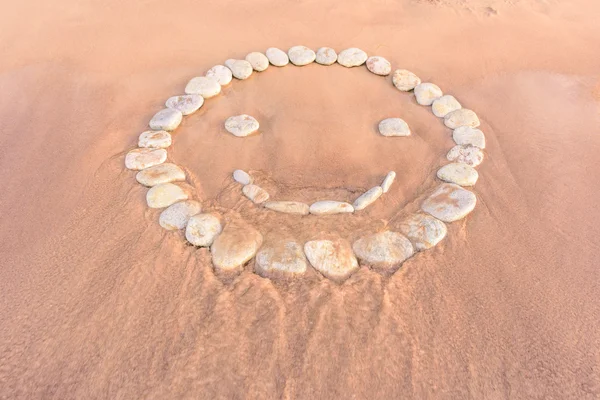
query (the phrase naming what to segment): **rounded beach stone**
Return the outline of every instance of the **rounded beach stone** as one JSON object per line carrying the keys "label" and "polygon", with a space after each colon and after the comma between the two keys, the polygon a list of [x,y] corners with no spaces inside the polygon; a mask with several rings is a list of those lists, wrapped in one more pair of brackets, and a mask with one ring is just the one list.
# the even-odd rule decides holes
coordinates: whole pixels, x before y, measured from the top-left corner
{"label": "rounded beach stone", "polygon": [[449,113],[444,117],[444,123],[447,127],[451,129],[455,129],[464,126],[469,126],[474,128],[479,127],[480,123],[479,119],[474,111],[467,109],[461,109],[456,110]]}
{"label": "rounded beach stone", "polygon": [[191,216],[198,214],[201,210],[201,206],[199,202],[192,200],[186,200],[173,204],[161,212],[159,219],[159,224],[164,228],[168,230],[177,230],[184,229]]}
{"label": "rounded beach stone", "polygon": [[359,66],[365,63],[368,57],[368,55],[363,50],[356,48],[349,48],[342,51],[338,54],[337,62],[341,65],[348,67],[354,67]]}
{"label": "rounded beach stone", "polygon": [[371,72],[377,75],[386,76],[391,73],[391,63],[386,59],[382,57],[376,56],[371,56],[366,61],[367,69]]}
{"label": "rounded beach stone", "polygon": [[205,77],[195,77],[191,79],[188,83],[185,88],[185,94],[194,94],[199,95],[206,99],[213,97],[217,95],[221,92],[221,86],[215,78],[209,77],[203,76]]}
{"label": "rounded beach stone", "polygon": [[342,281],[346,279],[353,273],[359,269],[357,261],[348,242],[342,239],[337,239],[333,240],[315,240],[305,243],[304,247],[304,251],[309,262],[315,269],[328,278],[337,281]]}
{"label": "rounded beach stone", "polygon": [[408,125],[405,121],[400,118],[388,118],[383,120],[379,123],[378,128],[380,134],[387,137],[400,136],[409,136],[411,133],[410,129]]}
{"label": "rounded beach stone", "polygon": [[386,176],[383,181],[381,185],[382,191],[383,193],[387,193],[393,182],[395,180],[396,174],[394,171],[390,171]]}
{"label": "rounded beach stone", "polygon": [[443,94],[442,90],[435,84],[426,82],[418,85],[414,88],[415,97],[418,104],[426,106],[430,106],[436,99],[440,98]]}
{"label": "rounded beach stone", "polygon": [[436,117],[444,117],[449,113],[456,110],[461,109],[461,104],[456,100],[454,96],[450,95],[444,95],[432,102],[432,111]]}
{"label": "rounded beach stone", "polygon": [[238,169],[233,172],[233,179],[237,182],[243,185],[247,185],[252,183],[253,181],[250,175],[246,172]]}
{"label": "rounded beach stone", "polygon": [[297,66],[303,66],[311,63],[315,61],[316,57],[315,52],[311,49],[307,47],[303,46],[292,46],[288,51],[288,55],[290,62]]}
{"label": "rounded beach stone", "polygon": [[195,246],[208,247],[213,243],[215,239],[222,231],[222,225],[219,216],[209,213],[205,213],[201,214],[192,215],[187,223],[185,234],[187,241]]}
{"label": "rounded beach stone", "polygon": [[476,167],[483,161],[484,155],[483,151],[479,148],[471,145],[456,145],[448,152],[446,157],[450,161],[462,163],[466,164],[472,167]]}
{"label": "rounded beach stone", "polygon": [[231,71],[234,77],[241,80],[248,79],[246,78],[250,77],[253,71],[252,65],[246,60],[242,60],[228,59],[225,64]]}
{"label": "rounded beach stone", "polygon": [[469,145],[477,147],[484,149],[486,145],[485,140],[485,136],[481,130],[477,129],[468,126],[464,126],[458,128],[453,131],[453,139],[457,145]]}
{"label": "rounded beach stone", "polygon": [[289,58],[287,54],[283,50],[276,48],[271,47],[267,49],[265,53],[270,63],[275,66],[280,67],[287,65],[289,62]]}
{"label": "rounded beach stone", "polygon": [[408,217],[401,222],[398,229],[410,240],[416,250],[419,251],[431,248],[441,241],[447,235],[447,227],[443,222],[427,214],[421,213],[417,213]]}
{"label": "rounded beach stone", "polygon": [[371,204],[381,196],[383,192],[382,186],[375,186],[364,193],[355,200],[353,204],[354,210],[357,211],[362,210]]}
{"label": "rounded beach stone", "polygon": [[350,204],[345,202],[326,200],[322,201],[318,201],[310,205],[309,210],[310,213],[316,215],[326,215],[344,213],[350,213],[354,212],[354,207]]}
{"label": "rounded beach stone", "polygon": [[459,220],[463,218],[473,210],[476,204],[476,198],[475,194],[457,185],[448,183],[443,183],[422,203],[421,208],[423,211],[444,222],[451,222]]}
{"label": "rounded beach stone", "polygon": [[301,202],[291,201],[272,201],[264,203],[264,207],[271,210],[284,213],[292,214],[305,215],[309,215],[309,205]]}
{"label": "rounded beach stone", "polygon": [[216,269],[224,271],[230,271],[240,267],[253,258],[262,244],[263,238],[261,234],[255,229],[249,225],[233,224],[227,224],[220,235],[216,238],[211,246],[212,260]]}
{"label": "rounded beach stone", "polygon": [[468,165],[461,163],[451,163],[446,165],[445,165],[438,170],[437,173],[438,178],[442,180],[447,182],[454,183],[461,186],[474,186],[478,179],[478,174],[476,170],[472,167]]}
{"label": "rounded beach stone", "polygon": [[398,90],[407,92],[414,89],[417,85],[421,84],[420,78],[415,74],[410,71],[403,69],[399,69],[393,72],[392,81],[394,85]]}
{"label": "rounded beach stone", "polygon": [[265,190],[258,186],[253,184],[246,184],[242,189],[243,194],[249,199],[256,204],[260,204],[263,203],[269,199],[269,194]]}
{"label": "rounded beach stone", "polygon": [[267,57],[263,54],[259,52],[250,52],[244,59],[249,62],[254,70],[259,72],[263,71],[267,69],[269,65],[269,61]]}
{"label": "rounded beach stone", "polygon": [[146,168],[161,164],[166,160],[167,156],[167,151],[163,149],[139,148],[138,149],[134,149],[128,152],[125,158],[125,164],[128,169],[135,170],[142,170]]}
{"label": "rounded beach stone", "polygon": [[317,50],[316,55],[316,62],[322,65],[330,65],[334,64],[337,60],[337,54],[334,49],[327,47],[322,47]]}
{"label": "rounded beach stone", "polygon": [[164,183],[151,187],[146,194],[147,205],[151,208],[162,208],[167,207],[179,201],[188,199],[188,195],[184,189],[177,185],[172,183]]}
{"label": "rounded beach stone", "polygon": [[380,268],[382,267],[387,268],[398,266],[414,254],[414,250],[410,241],[405,236],[396,232],[387,231],[365,236],[355,241],[352,247],[355,254],[362,263]]}
{"label": "rounded beach stone", "polygon": [[216,65],[208,70],[204,76],[215,79],[221,86],[227,85],[231,82],[233,77],[232,73],[230,69],[223,65]]}
{"label": "rounded beach stone", "polygon": [[189,94],[187,95],[182,95],[170,97],[165,103],[166,107],[174,109],[179,110],[184,116],[189,115],[195,112],[202,106],[204,102],[204,98],[200,95],[196,94]]}
{"label": "rounded beach stone", "polygon": [[171,131],[177,128],[181,122],[183,117],[182,113],[178,110],[167,108],[161,110],[155,114],[152,118],[149,123],[150,128],[154,130],[160,130]]}
{"label": "rounded beach stone", "polygon": [[138,141],[138,147],[143,148],[167,148],[172,144],[172,140],[171,136],[168,132],[160,130],[162,131],[146,131],[140,134]]}
{"label": "rounded beach stone", "polygon": [[232,134],[238,137],[245,137],[255,132],[259,129],[259,124],[257,120],[251,116],[244,114],[240,115],[234,116],[228,118],[225,122],[225,129]]}
{"label": "rounded beach stone", "polygon": [[157,165],[144,169],[136,174],[136,180],[141,184],[150,187],[165,183],[185,180],[185,172],[177,165],[170,163],[166,163]]}
{"label": "rounded beach stone", "polygon": [[291,275],[296,275],[305,274],[307,267],[307,261],[303,251],[303,247],[295,241],[291,240],[282,240],[263,246],[256,255],[256,260],[255,269],[260,275],[269,276],[272,274]]}

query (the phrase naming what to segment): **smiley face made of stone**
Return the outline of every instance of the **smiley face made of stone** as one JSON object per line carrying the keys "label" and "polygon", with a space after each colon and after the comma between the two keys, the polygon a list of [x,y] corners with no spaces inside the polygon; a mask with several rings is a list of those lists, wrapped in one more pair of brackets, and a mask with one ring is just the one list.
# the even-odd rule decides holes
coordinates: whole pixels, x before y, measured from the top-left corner
{"label": "smiley face made of stone", "polygon": [[[214,269],[220,272],[237,272],[255,257],[255,271],[264,276],[295,276],[304,274],[310,266],[327,278],[340,282],[345,280],[363,264],[382,270],[394,271],[407,259],[417,252],[433,247],[447,235],[446,224],[465,218],[476,206],[476,195],[463,186],[473,186],[479,177],[475,167],[484,160],[485,136],[477,127],[481,124],[473,110],[465,109],[452,95],[444,95],[436,84],[421,81],[414,73],[400,68],[393,72],[392,83],[401,92],[413,92],[418,104],[431,107],[433,114],[442,119],[445,126],[453,130],[452,137],[456,144],[446,155],[447,164],[437,170],[437,177],[441,182],[420,205],[420,210],[407,215],[395,229],[365,235],[352,242],[324,234],[302,244],[290,238],[263,243],[263,235],[239,216],[224,216],[223,210],[203,210],[200,201],[192,199],[184,170],[173,163],[167,163],[167,149],[172,143],[170,132],[178,127],[183,117],[197,111],[205,100],[221,94],[221,88],[234,80],[245,80],[255,72],[265,71],[269,66],[282,67],[291,64],[301,66],[316,62],[322,65],[338,64],[350,68],[365,65],[369,72],[386,77],[392,72],[391,64],[384,57],[370,56],[358,48],[349,48],[337,54],[332,48],[322,47],[315,52],[304,46],[294,46],[287,52],[271,47],[264,53],[252,52],[243,60],[228,59],[225,64],[212,67],[202,76],[191,79],[185,89],[185,94],[169,98],[164,109],[155,114],[149,123],[150,129],[139,136],[137,148],[128,152],[125,158],[126,168],[137,171],[136,181],[149,188],[146,197],[148,207],[162,209],[158,223],[167,230],[185,232],[185,238],[191,245],[210,248]],[[267,212],[287,213],[298,218],[311,218],[338,213],[359,213],[388,191],[395,178],[395,172],[390,171],[378,185],[361,194],[352,204],[331,199],[327,199],[308,204],[288,199],[273,199],[244,171],[236,169],[231,176],[240,186],[240,193]],[[225,122],[226,129],[237,136],[244,136],[258,129],[258,120],[243,114],[229,119]],[[382,121],[378,127],[383,136],[404,136],[411,133],[404,122],[395,118]]]}

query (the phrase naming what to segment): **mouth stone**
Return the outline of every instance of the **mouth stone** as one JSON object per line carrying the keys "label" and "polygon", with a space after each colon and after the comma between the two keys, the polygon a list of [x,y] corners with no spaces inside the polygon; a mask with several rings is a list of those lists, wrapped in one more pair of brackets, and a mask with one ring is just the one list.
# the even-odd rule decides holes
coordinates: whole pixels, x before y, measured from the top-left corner
{"label": "mouth stone", "polygon": [[344,202],[328,200],[318,201],[312,204],[309,209],[309,212],[314,215],[327,215],[343,213],[350,213],[354,212],[354,208],[351,204]]}

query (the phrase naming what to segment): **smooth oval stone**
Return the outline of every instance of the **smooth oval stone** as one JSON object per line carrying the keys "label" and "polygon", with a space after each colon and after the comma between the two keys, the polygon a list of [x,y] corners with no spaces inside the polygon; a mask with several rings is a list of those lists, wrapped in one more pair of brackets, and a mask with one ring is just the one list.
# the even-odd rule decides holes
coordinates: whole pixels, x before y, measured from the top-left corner
{"label": "smooth oval stone", "polygon": [[432,106],[432,111],[436,117],[444,117],[449,113],[456,110],[461,109],[461,104],[456,100],[454,96],[450,95],[444,95],[439,98],[433,101]]}
{"label": "smooth oval stone", "polygon": [[401,222],[398,229],[410,240],[416,250],[419,251],[431,248],[441,241],[447,235],[447,227],[443,222],[427,214],[421,213],[417,213],[408,217]]}
{"label": "smooth oval stone", "polygon": [[258,186],[253,184],[247,184],[242,189],[243,194],[249,199],[256,204],[260,204],[263,203],[269,199],[269,194],[265,190]]}
{"label": "smooth oval stone", "polygon": [[302,46],[292,46],[288,51],[288,55],[290,62],[297,66],[303,66],[311,63],[316,60],[316,55],[314,51],[308,47]]}
{"label": "smooth oval stone", "polygon": [[418,85],[414,88],[415,97],[418,104],[426,106],[430,106],[436,99],[440,98],[443,94],[442,90],[435,84],[426,82]]}
{"label": "smooth oval stone", "polygon": [[247,185],[252,183],[252,179],[250,175],[246,172],[238,169],[233,172],[233,177],[235,181],[243,185]]}
{"label": "smooth oval stone", "polygon": [[163,149],[139,148],[138,149],[134,149],[128,152],[125,158],[125,162],[126,168],[133,170],[142,170],[146,168],[161,164],[166,160],[167,156],[167,151]]}
{"label": "smooth oval stone", "polygon": [[215,78],[203,76],[204,77],[195,77],[191,79],[188,83],[185,88],[185,94],[194,94],[199,95],[206,99],[213,97],[217,95],[221,92],[221,86]]}
{"label": "smooth oval stone", "polygon": [[262,247],[256,255],[256,261],[255,268],[258,273],[264,276],[268,276],[272,274],[293,275],[305,274],[307,267],[307,261],[303,251],[303,247],[295,241],[291,240],[281,240]]}
{"label": "smooth oval stone", "polygon": [[354,212],[354,207],[350,204],[345,202],[326,200],[322,201],[318,201],[310,205],[309,210],[310,213],[316,215],[326,215],[342,213],[350,213]]}
{"label": "smooth oval stone", "polygon": [[375,186],[364,193],[355,200],[353,204],[354,210],[357,211],[362,210],[371,204],[381,196],[383,192],[382,186]]}
{"label": "smooth oval stone", "polygon": [[228,85],[232,81],[233,77],[232,73],[230,69],[223,65],[216,65],[208,70],[204,76],[215,79],[221,86]]}
{"label": "smooth oval stone", "polygon": [[244,59],[249,62],[255,71],[261,72],[267,69],[269,65],[269,61],[267,57],[263,54],[259,52],[250,52]]}
{"label": "smooth oval stone", "polygon": [[212,260],[215,268],[224,271],[230,271],[240,267],[253,258],[262,244],[263,238],[261,234],[255,229],[249,225],[227,224],[220,235],[216,238],[211,246]]}
{"label": "smooth oval stone", "polygon": [[457,185],[448,183],[443,183],[422,203],[421,208],[425,212],[442,221],[447,222],[451,222],[459,220],[463,218],[473,210],[476,204],[476,198],[475,194]]}
{"label": "smooth oval stone", "polygon": [[187,241],[195,246],[208,247],[213,243],[215,239],[222,231],[222,225],[219,216],[209,213],[202,214],[197,214],[192,216],[187,223],[185,234]]}
{"label": "smooth oval stone", "polygon": [[337,61],[339,64],[349,68],[359,66],[365,63],[368,57],[368,55],[363,50],[356,48],[349,48],[340,52],[338,55]]}
{"label": "smooth oval stone", "polygon": [[192,200],[178,202],[173,204],[161,212],[159,219],[159,223],[164,229],[171,230],[177,230],[184,229],[188,221],[193,215],[198,214],[201,210],[201,206],[199,202]]}
{"label": "smooth oval stone", "polygon": [[138,141],[138,147],[143,148],[167,148],[172,144],[172,140],[171,136],[168,132],[160,130],[162,131],[146,131],[140,134]]}
{"label": "smooth oval stone", "polygon": [[457,145],[470,145],[484,149],[486,145],[485,136],[481,130],[477,129],[468,126],[464,126],[458,128],[453,131],[453,139]]}
{"label": "smooth oval stone", "polygon": [[376,56],[372,56],[367,59],[366,62],[367,69],[371,72],[377,75],[386,76],[391,73],[391,63],[386,59],[382,57]]}
{"label": "smooth oval stone", "polygon": [[165,103],[166,107],[174,109],[179,110],[184,116],[189,115],[195,112],[202,106],[204,102],[204,98],[200,95],[196,94],[189,94],[187,95],[182,95],[170,97]]}
{"label": "smooth oval stone", "polygon": [[232,134],[238,137],[245,137],[255,132],[259,129],[259,124],[257,120],[251,116],[244,114],[240,115],[234,116],[228,118],[225,122],[225,129]]}
{"label": "smooth oval stone", "polygon": [[408,125],[405,121],[400,118],[388,118],[383,120],[379,123],[378,128],[380,134],[387,137],[402,136],[409,136],[411,133],[410,129]]}
{"label": "smooth oval stone", "polygon": [[398,90],[407,92],[414,89],[417,85],[421,84],[420,78],[415,74],[410,71],[403,69],[399,69],[393,72],[392,81],[394,85]]}
{"label": "smooth oval stone", "polygon": [[163,164],[157,165],[144,169],[136,174],[136,180],[141,184],[150,187],[155,186],[159,184],[185,180],[185,172],[177,165],[170,163],[165,163]]}
{"label": "smooth oval stone", "polygon": [[387,231],[365,236],[357,240],[353,244],[353,249],[355,254],[362,263],[380,268],[382,267],[387,268],[398,266],[414,254],[414,250],[410,241],[405,236],[396,232]]}
{"label": "smooth oval stone", "polygon": [[444,123],[447,127],[451,129],[455,129],[464,126],[469,126],[475,128],[479,126],[480,122],[475,112],[471,110],[467,109],[458,109],[447,114],[444,118]]}
{"label": "smooth oval stone", "polygon": [[270,63],[275,66],[280,67],[287,65],[289,62],[289,57],[284,51],[277,48],[268,48],[265,53]]}
{"label": "smooth oval stone", "polygon": [[162,208],[167,207],[179,201],[188,199],[188,193],[178,185],[171,183],[164,183],[151,187],[146,194],[147,205],[151,208]]}
{"label": "smooth oval stone", "polygon": [[382,191],[383,193],[387,193],[393,182],[395,180],[396,174],[394,171],[390,171],[386,176],[383,181],[381,185]]}
{"label": "smooth oval stone", "polygon": [[334,240],[314,240],[305,243],[304,248],[305,255],[313,267],[327,278],[337,281],[342,281],[346,279],[353,273],[359,269],[358,263],[348,242],[342,239]]}
{"label": "smooth oval stone", "polygon": [[447,182],[454,183],[461,186],[474,186],[478,179],[478,174],[476,170],[472,167],[468,165],[461,163],[451,163],[446,165],[445,165],[438,170],[437,173],[438,178],[442,180]]}
{"label": "smooth oval stone", "polygon": [[291,201],[272,201],[264,203],[264,207],[271,210],[284,213],[292,214],[305,215],[309,215],[309,205],[301,202]]}
{"label": "smooth oval stone", "polygon": [[248,79],[246,78],[250,77],[253,71],[252,65],[246,60],[242,60],[228,59],[225,64],[231,71],[234,77],[241,80]]}
{"label": "smooth oval stone", "polygon": [[478,147],[470,145],[456,145],[448,152],[446,157],[450,161],[462,163],[466,164],[472,167],[476,167],[483,161],[484,155],[483,151]]}
{"label": "smooth oval stone", "polygon": [[158,131],[160,130],[171,131],[177,128],[181,122],[183,115],[179,110],[175,110],[170,108],[166,108],[161,110],[155,114],[152,118],[149,123],[150,128]]}
{"label": "smooth oval stone", "polygon": [[316,62],[322,65],[330,65],[334,64],[337,60],[337,54],[334,49],[327,47],[322,47],[317,50],[316,55]]}

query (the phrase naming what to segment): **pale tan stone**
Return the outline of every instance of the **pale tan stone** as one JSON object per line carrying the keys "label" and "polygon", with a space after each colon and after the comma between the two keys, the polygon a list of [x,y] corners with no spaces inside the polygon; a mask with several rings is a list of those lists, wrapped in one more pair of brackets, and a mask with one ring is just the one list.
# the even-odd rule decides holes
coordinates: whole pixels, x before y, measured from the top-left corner
{"label": "pale tan stone", "polygon": [[327,47],[322,47],[317,50],[316,55],[316,62],[322,65],[330,65],[334,64],[337,60],[337,54],[334,49]]}
{"label": "pale tan stone", "polygon": [[394,85],[398,90],[407,92],[414,89],[418,85],[422,82],[419,77],[410,71],[403,69],[399,69],[393,72],[392,81]]}
{"label": "pale tan stone", "polygon": [[469,145],[477,147],[484,149],[486,146],[485,136],[481,130],[477,129],[467,126],[463,126],[458,128],[453,131],[453,139],[457,145]]}
{"label": "pale tan stone", "polygon": [[135,170],[142,170],[146,168],[161,164],[165,161],[167,157],[167,153],[165,149],[140,148],[134,149],[128,152],[125,158],[125,164],[128,169]]}
{"label": "pale tan stone", "polygon": [[165,103],[166,107],[174,109],[179,110],[184,116],[189,115],[195,112],[202,106],[204,102],[204,98],[200,95],[196,94],[190,94],[186,95],[173,96],[171,97]]}
{"label": "pale tan stone", "polygon": [[447,227],[443,222],[430,215],[422,213],[417,213],[409,216],[402,221],[399,226],[399,230],[410,240],[416,250],[419,251],[431,248],[441,241],[447,235]]}
{"label": "pale tan stone", "polygon": [[365,236],[354,242],[353,247],[354,252],[360,261],[365,264],[378,268],[395,269],[407,259],[413,255],[414,251],[412,244],[406,237],[396,232],[387,231]]}
{"label": "pale tan stone", "polygon": [[406,122],[400,118],[388,118],[381,121],[378,126],[379,133],[384,136],[389,137],[402,137],[411,135],[411,130]]}
{"label": "pale tan stone", "polygon": [[468,126],[474,128],[479,127],[480,123],[479,119],[474,111],[467,109],[462,108],[451,112],[447,114],[444,118],[444,123],[447,127],[451,129],[455,129],[464,126]]}
{"label": "pale tan stone", "polygon": [[252,75],[253,69],[251,64],[247,60],[242,60],[228,59],[224,64],[230,69],[232,73],[235,78],[240,80],[244,80],[248,78]]}
{"label": "pale tan stone", "polygon": [[202,214],[197,214],[192,216],[187,223],[185,234],[187,241],[195,246],[206,247],[211,246],[216,238],[222,231],[220,216],[212,213],[204,213]]}
{"label": "pale tan stone", "polygon": [[173,109],[169,108],[165,108],[156,113],[152,118],[149,123],[150,128],[153,130],[158,131],[162,130],[167,131],[172,131],[178,127],[182,120],[183,114],[178,110]]}
{"label": "pale tan stone", "polygon": [[354,207],[350,204],[345,202],[326,200],[322,201],[318,201],[310,205],[309,210],[311,214],[318,215],[327,215],[343,213],[350,213],[354,212]]}
{"label": "pale tan stone", "polygon": [[261,234],[255,229],[247,224],[229,223],[225,227],[220,235],[216,238],[211,246],[212,260],[216,270],[227,271],[237,270],[254,257],[256,253],[262,244],[263,238]]}
{"label": "pale tan stone", "polygon": [[271,210],[284,213],[292,214],[305,215],[309,215],[309,205],[301,202],[293,201],[270,201],[265,203],[264,202],[264,207]]}
{"label": "pale tan stone", "polygon": [[252,68],[256,71],[261,72],[267,69],[269,65],[269,61],[267,57],[263,54],[259,52],[252,52],[247,55],[245,59],[251,64]]}
{"label": "pale tan stone", "polygon": [[470,145],[456,145],[448,152],[446,157],[450,161],[462,163],[466,164],[472,167],[478,166],[483,161],[484,155],[483,151],[478,147]]}
{"label": "pale tan stone", "polygon": [[390,171],[386,176],[383,181],[381,185],[382,191],[383,193],[387,193],[389,190],[394,180],[395,180],[396,174],[394,171]]}
{"label": "pale tan stone", "polygon": [[194,94],[199,95],[206,99],[213,97],[217,95],[221,92],[221,86],[217,80],[212,77],[203,76],[192,78],[188,83],[185,88],[185,94]]}
{"label": "pale tan stone", "polygon": [[382,57],[376,56],[372,56],[367,59],[366,62],[367,69],[371,72],[377,75],[386,76],[391,73],[391,63],[386,59]]}
{"label": "pale tan stone", "polygon": [[377,200],[382,194],[383,190],[381,186],[375,186],[364,193],[360,196],[354,201],[353,206],[355,211],[359,211],[364,209]]}
{"label": "pale tan stone", "polygon": [[311,49],[305,46],[292,46],[288,51],[288,56],[291,63],[297,66],[303,66],[311,63],[315,61],[316,57],[315,52]]}
{"label": "pale tan stone", "polygon": [[475,207],[477,200],[475,194],[457,185],[448,183],[443,183],[422,203],[421,208],[425,212],[442,221],[447,222],[451,222],[459,220],[463,218],[471,212]]}
{"label": "pale tan stone", "polygon": [[164,163],[147,168],[142,170],[136,174],[136,180],[141,184],[150,187],[158,185],[158,184],[167,183],[178,181],[185,181],[185,172],[177,165],[170,163]]}
{"label": "pale tan stone", "polygon": [[366,62],[368,55],[363,50],[356,48],[349,48],[341,51],[338,55],[337,62],[341,65],[349,68],[354,67],[360,66]]}
{"label": "pale tan stone", "polygon": [[233,172],[233,179],[237,182],[243,185],[248,185],[252,183],[253,181],[250,175],[246,172],[238,169]]}
{"label": "pale tan stone", "polygon": [[258,273],[263,276],[270,276],[279,275],[296,276],[304,274],[307,268],[307,261],[303,251],[303,247],[294,240],[279,240],[273,243],[270,243],[262,247],[257,253],[256,258],[255,268]]}
{"label": "pale tan stone", "polygon": [[260,204],[263,203],[269,199],[269,194],[262,188],[257,185],[253,184],[247,184],[242,189],[243,194],[249,199],[256,204]]}
{"label": "pale tan stone", "polygon": [[168,132],[160,130],[162,131],[146,131],[140,134],[138,141],[138,147],[143,148],[167,148],[172,145],[172,140],[171,136]]}
{"label": "pale tan stone", "polygon": [[442,90],[435,84],[426,82],[418,85],[414,88],[414,93],[418,104],[426,106],[430,106],[436,99],[440,98],[443,94]]}
{"label": "pale tan stone", "polygon": [[204,76],[215,79],[221,86],[228,85],[232,81],[233,77],[232,73],[230,69],[223,65],[216,65],[208,70]]}
{"label": "pale tan stone", "polygon": [[463,106],[459,103],[454,96],[450,95],[444,95],[439,98],[433,101],[432,106],[432,111],[435,116],[440,117],[444,117],[449,113],[459,109]]}
{"label": "pale tan stone", "polygon": [[244,137],[252,134],[258,130],[260,126],[258,121],[253,117],[249,115],[244,114],[240,115],[234,116],[228,118],[225,122],[225,129],[232,134],[238,137]]}
{"label": "pale tan stone", "polygon": [[287,65],[289,62],[289,58],[287,54],[283,50],[276,48],[268,48],[265,53],[270,63],[275,66],[280,67]]}
{"label": "pale tan stone", "polygon": [[161,212],[159,219],[159,223],[164,229],[171,230],[180,230],[185,228],[189,220],[192,216],[197,214],[201,211],[201,207],[200,203],[194,200],[188,200],[179,202],[173,204]]}
{"label": "pale tan stone", "polygon": [[450,183],[454,183],[461,186],[471,186],[475,185],[478,179],[478,172],[472,167],[466,164],[460,163],[452,163],[445,165],[438,170],[437,173],[438,178],[442,180]]}
{"label": "pale tan stone", "polygon": [[315,269],[328,278],[337,281],[341,281],[345,280],[353,273],[359,269],[358,263],[348,242],[342,239],[337,239],[333,240],[315,240],[305,243],[304,247],[304,251],[309,262]]}
{"label": "pale tan stone", "polygon": [[188,193],[184,189],[177,185],[172,183],[164,183],[151,187],[146,194],[147,205],[151,208],[165,208],[179,201],[188,199]]}

